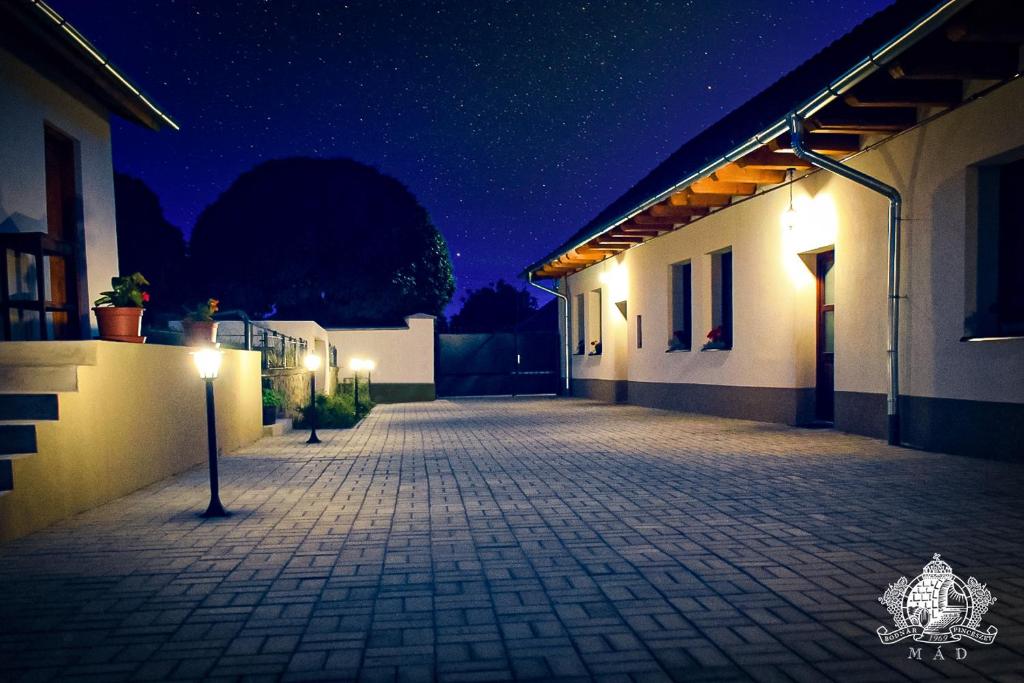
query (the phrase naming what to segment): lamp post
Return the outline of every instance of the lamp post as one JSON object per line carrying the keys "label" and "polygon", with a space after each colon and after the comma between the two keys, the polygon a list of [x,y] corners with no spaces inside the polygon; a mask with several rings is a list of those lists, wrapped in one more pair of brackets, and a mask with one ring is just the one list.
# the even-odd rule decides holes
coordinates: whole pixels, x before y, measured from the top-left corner
{"label": "lamp post", "polygon": [[360,412],[359,394],[358,371],[364,367],[364,363],[363,359],[351,358],[349,366],[353,373],[354,387],[354,409],[357,420]]}
{"label": "lamp post", "polygon": [[308,352],[305,356],[303,360],[304,367],[310,371],[310,414],[311,432],[306,444],[317,444],[321,442],[316,433],[317,419],[317,413],[315,387],[315,375],[321,364],[320,357],[312,352]]}
{"label": "lamp post", "polygon": [[210,500],[207,510],[201,515],[207,518],[228,516],[219,498],[219,480],[213,381],[218,377],[223,352],[214,347],[210,347],[193,352],[193,358],[200,377],[205,381],[209,469],[210,485]]}
{"label": "lamp post", "polygon": [[372,372],[375,368],[375,362],[372,360],[367,360],[363,362],[367,373],[367,396],[368,400],[372,401]]}

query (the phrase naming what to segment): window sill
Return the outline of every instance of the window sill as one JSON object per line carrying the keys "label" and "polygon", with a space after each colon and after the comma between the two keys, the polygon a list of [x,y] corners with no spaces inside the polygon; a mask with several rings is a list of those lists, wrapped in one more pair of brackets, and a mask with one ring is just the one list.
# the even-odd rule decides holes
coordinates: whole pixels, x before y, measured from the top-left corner
{"label": "window sill", "polygon": [[586,355],[589,357],[598,357],[602,355],[601,353],[590,353]]}
{"label": "window sill", "polygon": [[705,349],[703,348],[699,351],[704,352],[729,351],[731,351],[733,347],[723,347],[721,348],[709,348]]}
{"label": "window sill", "polygon": [[670,348],[666,349],[665,353],[677,353],[682,352],[687,353],[693,350],[689,348]]}
{"label": "window sill", "polygon": [[994,335],[992,336],[964,336],[958,341],[963,342],[993,342],[1015,340],[1019,340],[1024,339],[1024,335]]}

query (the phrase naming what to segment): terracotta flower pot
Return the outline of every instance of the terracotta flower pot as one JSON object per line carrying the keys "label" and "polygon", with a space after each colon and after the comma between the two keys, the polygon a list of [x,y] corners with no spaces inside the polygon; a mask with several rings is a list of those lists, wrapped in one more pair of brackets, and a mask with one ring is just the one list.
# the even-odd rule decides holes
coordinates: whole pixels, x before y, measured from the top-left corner
{"label": "terracotta flower pot", "polygon": [[145,343],[145,337],[141,336],[141,321],[144,310],[140,307],[94,307],[93,310],[96,316],[99,329],[99,337],[103,340],[136,343]]}
{"label": "terracotta flower pot", "polygon": [[198,346],[216,344],[217,331],[219,323],[212,321],[199,321],[183,320],[182,323],[185,336],[186,344],[190,346]]}

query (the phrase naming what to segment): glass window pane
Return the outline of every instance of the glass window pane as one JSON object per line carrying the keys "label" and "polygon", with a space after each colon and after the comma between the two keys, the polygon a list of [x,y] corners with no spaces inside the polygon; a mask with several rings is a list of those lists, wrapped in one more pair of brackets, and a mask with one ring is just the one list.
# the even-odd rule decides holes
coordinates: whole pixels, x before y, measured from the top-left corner
{"label": "glass window pane", "polygon": [[41,338],[40,315],[38,311],[32,310],[23,310],[11,308],[9,312],[9,316],[11,327],[11,340],[38,340]]}
{"label": "glass window pane", "polygon": [[8,291],[11,300],[20,301],[31,301],[38,300],[36,262],[35,255],[8,250],[6,254],[8,273]]}
{"label": "glass window pane", "polygon": [[828,264],[826,267],[827,269],[824,275],[824,290],[823,294],[824,298],[824,302],[826,305],[835,303],[835,287],[834,262]]}
{"label": "glass window pane", "polygon": [[822,312],[823,318],[823,331],[824,337],[823,341],[824,351],[827,353],[834,353],[834,341],[835,337],[834,322],[834,311],[831,310]]}

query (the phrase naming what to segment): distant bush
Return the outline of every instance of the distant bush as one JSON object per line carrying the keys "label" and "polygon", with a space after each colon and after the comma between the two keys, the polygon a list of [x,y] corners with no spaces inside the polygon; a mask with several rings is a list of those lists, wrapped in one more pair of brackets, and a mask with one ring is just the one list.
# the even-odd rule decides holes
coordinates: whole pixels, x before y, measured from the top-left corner
{"label": "distant bush", "polygon": [[[330,429],[346,429],[355,426],[362,417],[369,413],[374,404],[365,396],[365,392],[360,392],[359,413],[357,417],[353,392],[351,387],[343,388],[339,387],[339,391],[332,395],[317,395],[316,399],[317,421],[317,428]],[[306,428],[310,427],[311,408],[308,404],[303,407],[301,420],[295,421],[295,428]]]}

